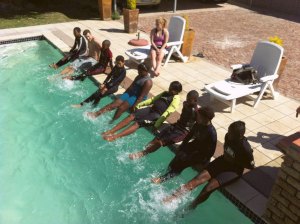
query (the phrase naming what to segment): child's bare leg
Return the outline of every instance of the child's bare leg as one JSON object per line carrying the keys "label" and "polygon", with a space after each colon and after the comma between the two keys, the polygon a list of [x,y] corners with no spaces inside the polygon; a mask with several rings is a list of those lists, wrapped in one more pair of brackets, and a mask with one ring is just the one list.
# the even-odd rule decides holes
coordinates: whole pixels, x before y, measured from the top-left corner
{"label": "child's bare leg", "polygon": [[198,205],[202,203],[206,200],[208,199],[212,192],[213,192],[217,189],[220,188],[220,183],[214,178],[210,180],[202,190],[195,200],[193,201],[189,207],[191,209],[195,209]]}
{"label": "child's bare leg", "polygon": [[144,150],[134,153],[129,154],[129,158],[133,160],[136,159],[138,159],[148,154],[156,151],[162,146],[162,142],[158,139],[156,138],[149,143],[148,144]]}
{"label": "child's bare leg", "polygon": [[126,126],[132,121],[134,120],[134,115],[130,114],[132,115],[130,115],[126,118],[124,119],[120,122],[114,127],[112,129],[105,132],[104,131],[102,135],[108,135],[113,134],[119,130]]}
{"label": "child's bare leg", "polygon": [[86,114],[90,117],[95,118],[103,114],[104,113],[105,113],[114,109],[121,105],[123,101],[119,99],[115,100],[114,102],[107,105],[99,110],[95,112],[89,112]]}
{"label": "child's bare leg", "polygon": [[124,102],[122,102],[115,113],[113,118],[112,121],[113,121],[119,118],[125,111],[129,109],[130,106],[128,102],[126,101]]}
{"label": "child's bare leg", "polygon": [[129,127],[125,129],[121,132],[117,134],[111,135],[107,135],[103,137],[105,140],[109,141],[113,141],[117,139],[131,134],[135,132],[139,127],[138,123],[136,121],[134,124]]}
{"label": "child's bare leg", "polygon": [[62,75],[68,74],[69,70],[70,70],[70,66],[66,67],[59,73]]}
{"label": "child's bare leg", "polygon": [[75,70],[71,67],[70,67],[68,72],[65,74],[70,75],[74,74]]}

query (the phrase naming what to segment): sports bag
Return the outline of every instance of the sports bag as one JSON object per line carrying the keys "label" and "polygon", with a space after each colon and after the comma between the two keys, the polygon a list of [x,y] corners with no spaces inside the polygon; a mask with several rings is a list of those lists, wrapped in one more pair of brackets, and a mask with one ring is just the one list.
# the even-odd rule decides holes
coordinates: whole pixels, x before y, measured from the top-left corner
{"label": "sports bag", "polygon": [[257,71],[252,67],[250,66],[244,66],[241,68],[233,70],[231,77],[231,81],[247,85],[250,84],[254,84],[258,83]]}

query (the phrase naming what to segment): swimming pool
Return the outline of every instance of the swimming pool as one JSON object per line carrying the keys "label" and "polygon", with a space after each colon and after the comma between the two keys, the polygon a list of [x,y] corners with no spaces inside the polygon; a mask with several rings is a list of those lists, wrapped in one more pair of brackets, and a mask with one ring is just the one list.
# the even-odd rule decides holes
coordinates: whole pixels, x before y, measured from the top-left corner
{"label": "swimming pool", "polygon": [[[93,110],[88,106],[78,109],[71,108],[69,104],[78,103],[98,88],[89,79],[82,82],[63,81],[59,79],[53,79],[54,71],[48,68],[48,64],[60,58],[61,54],[46,41],[30,41],[21,43],[0,45],[0,127],[0,223],[8,224],[13,223],[32,224],[36,223],[57,224],[142,223],[251,223],[251,221],[246,217],[219,192],[215,192],[205,204],[199,206],[193,213],[181,218],[176,215],[200,190],[200,189],[185,197],[182,201],[166,206],[161,204],[162,197],[168,194],[195,175],[194,170],[188,169],[179,177],[162,185],[155,185],[150,183],[150,178],[163,172],[173,155],[169,150],[165,148],[156,153],[138,161],[132,161],[128,159],[128,153],[141,149],[153,136],[145,130],[141,129],[132,135],[112,143],[105,142],[100,137],[99,133],[110,128],[109,119],[113,113],[107,114],[94,121],[87,118],[84,112]],[[99,107],[111,102],[111,98],[106,98],[100,102]]]}

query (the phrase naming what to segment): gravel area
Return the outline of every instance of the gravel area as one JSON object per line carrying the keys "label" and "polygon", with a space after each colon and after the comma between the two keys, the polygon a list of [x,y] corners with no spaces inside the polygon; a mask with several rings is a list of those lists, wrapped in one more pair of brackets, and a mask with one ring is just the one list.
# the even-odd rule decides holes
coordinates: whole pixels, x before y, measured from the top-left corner
{"label": "gravel area", "polygon": [[[249,62],[256,44],[260,40],[266,40],[271,36],[279,36],[283,41],[283,46],[285,50],[284,54],[288,59],[285,70],[280,79],[278,89],[280,93],[293,99],[300,100],[300,46],[299,42],[300,32],[300,23],[294,22],[290,20],[283,19],[242,8],[236,8],[226,10],[217,8],[212,10],[199,9],[196,13],[195,10],[184,13],[189,15],[190,25],[196,32],[196,36],[194,46],[194,55],[201,54],[210,61],[228,68],[232,64]],[[139,22],[139,28],[148,33],[154,25],[154,21],[158,13],[149,15],[141,15],[142,18]],[[168,19],[172,16],[170,13],[159,13],[159,16],[162,16]]]}

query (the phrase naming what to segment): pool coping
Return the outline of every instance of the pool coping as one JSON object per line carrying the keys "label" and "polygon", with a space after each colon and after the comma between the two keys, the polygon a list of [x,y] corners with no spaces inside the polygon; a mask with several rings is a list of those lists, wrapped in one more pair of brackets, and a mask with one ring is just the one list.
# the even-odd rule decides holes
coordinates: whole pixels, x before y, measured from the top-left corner
{"label": "pool coping", "polygon": [[[45,40],[55,48],[59,50],[62,53],[67,49],[70,47],[66,44],[61,44],[58,46],[54,43],[56,42],[57,44],[57,40],[53,40],[53,38],[58,39],[58,38],[51,36],[50,32],[38,32],[40,33],[36,33],[27,35],[23,34],[10,36],[9,35],[7,40],[1,40],[2,38],[0,40],[0,45],[30,41],[39,40]],[[258,215],[247,206],[233,194],[224,187],[218,190],[228,199],[246,216],[255,223],[263,224],[267,223],[263,218]],[[133,80],[128,77],[126,77],[124,81],[121,84],[122,88],[126,89],[130,84]],[[171,119],[176,121],[178,117],[179,119],[180,114],[176,111],[174,114]],[[88,77],[94,82],[100,82],[97,78],[93,77]],[[173,152],[175,152],[171,149],[177,146],[175,145],[169,147]],[[167,121],[170,123],[174,123],[168,119]],[[148,94],[153,96],[153,94]],[[16,37],[21,36],[18,38]]]}

